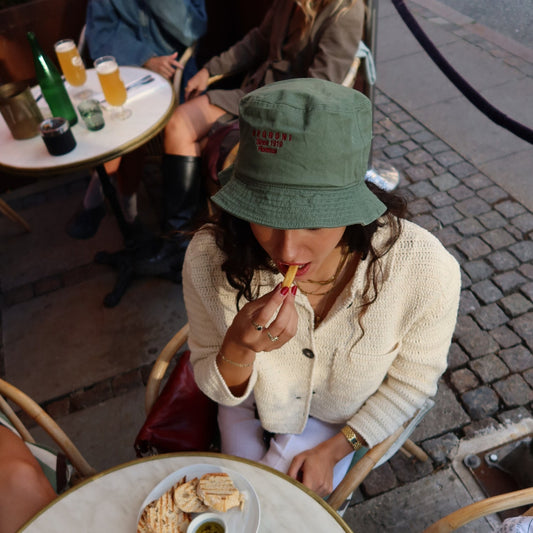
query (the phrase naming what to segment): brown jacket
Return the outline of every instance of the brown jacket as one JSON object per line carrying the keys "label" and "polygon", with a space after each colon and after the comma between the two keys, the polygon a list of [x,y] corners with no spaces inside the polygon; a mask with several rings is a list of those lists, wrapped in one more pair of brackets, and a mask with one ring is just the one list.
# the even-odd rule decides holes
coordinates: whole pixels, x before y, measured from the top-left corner
{"label": "brown jacket", "polygon": [[221,90],[212,90],[207,93],[211,103],[220,107],[235,115],[238,115],[238,102],[242,95],[262,85],[290,78],[305,77],[319,78],[341,83],[348,71],[362,35],[364,19],[364,7],[363,0],[358,0],[349,9],[342,11],[351,1],[345,0],[331,3],[319,14],[310,30],[302,38],[300,30],[303,16],[293,0],[274,0],[261,25],[253,29],[240,41],[219,56],[212,58],[205,66],[211,75],[248,72],[241,89],[233,91]]}

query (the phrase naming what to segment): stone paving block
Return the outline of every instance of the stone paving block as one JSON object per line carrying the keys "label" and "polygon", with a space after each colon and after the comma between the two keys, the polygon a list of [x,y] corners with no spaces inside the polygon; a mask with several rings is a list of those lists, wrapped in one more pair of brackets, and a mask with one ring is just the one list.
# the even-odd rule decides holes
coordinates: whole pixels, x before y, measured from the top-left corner
{"label": "stone paving block", "polygon": [[362,488],[365,494],[370,497],[381,494],[394,488],[398,485],[398,481],[389,461],[371,471],[362,483]]}
{"label": "stone paving block", "polygon": [[449,149],[448,145],[439,139],[436,139],[431,141],[424,145],[424,149],[428,152],[432,154],[435,154],[443,152],[448,150]]}
{"label": "stone paving block", "polygon": [[463,428],[464,438],[469,439],[475,438],[478,434],[484,434],[490,429],[498,427],[498,423],[493,417],[487,417],[480,420],[477,420],[468,425]]}
{"label": "stone paving block", "polygon": [[533,348],[533,312],[528,313],[514,319],[509,322],[510,327],[523,339],[524,339],[530,348]]}
{"label": "stone paving block", "polygon": [[[404,169],[405,174],[414,182],[421,182],[430,178],[434,176],[434,173],[428,165],[422,164],[423,165],[411,166],[405,166]],[[431,186],[428,182],[427,186]]]}
{"label": "stone paving block", "polygon": [[533,301],[533,282],[530,282],[520,286],[520,289],[523,294],[531,301]]}
{"label": "stone paving block", "polygon": [[532,263],[528,263],[520,266],[518,270],[522,274],[526,277],[533,280],[533,265]]}
{"label": "stone paving block", "polygon": [[430,195],[426,198],[436,207],[442,207],[454,204],[455,200],[445,192],[438,192]]}
{"label": "stone paving block", "polygon": [[511,200],[508,200],[497,203],[494,208],[501,213],[501,214],[507,218],[512,218],[517,216],[525,212],[526,210],[524,207],[515,201]]}
{"label": "stone paving block", "polygon": [[500,358],[493,354],[491,354],[474,360],[469,363],[470,368],[480,377],[483,383],[487,384],[506,376],[509,374],[509,370],[506,365],[502,362]]}
{"label": "stone paving block", "polygon": [[489,278],[492,274],[494,270],[485,260],[475,260],[461,264],[462,268],[468,275],[473,282],[475,282]]}
{"label": "stone paving block", "polygon": [[469,163],[465,162],[460,162],[460,163],[452,165],[449,168],[450,172],[458,178],[462,179],[471,175],[476,174],[477,170],[474,166]]}
{"label": "stone paving block", "polygon": [[516,406],[525,405],[533,400],[533,391],[526,382],[520,375],[514,374],[507,378],[493,384],[493,387],[502,399],[507,407],[514,407]]}
{"label": "stone paving block", "polygon": [[413,216],[424,213],[430,212],[432,208],[428,201],[424,198],[420,198],[413,201],[409,202],[408,207],[409,213]]}
{"label": "stone paving block", "polygon": [[445,247],[455,244],[461,241],[462,239],[461,235],[451,226],[447,226],[436,232],[435,235],[441,242]]}
{"label": "stone paving block", "polygon": [[415,442],[421,442],[455,430],[470,422],[470,418],[463,408],[450,388],[441,380],[439,383],[437,395],[433,399],[435,403],[434,407],[427,413],[412,434],[410,438]]}
{"label": "stone paving block", "polygon": [[480,328],[470,316],[459,316],[457,320],[456,325],[453,336],[453,340],[458,339],[468,336],[470,336],[475,333],[479,334],[483,333]]}
{"label": "stone paving block", "polygon": [[[400,123],[402,129],[412,135],[425,129],[419,121],[413,120],[397,120],[393,116],[393,120]],[[402,112],[405,117],[412,118],[405,113]]]}
{"label": "stone paving block", "polygon": [[490,211],[483,214],[478,217],[479,221],[488,229],[494,229],[506,226],[508,222],[501,214],[496,211]]}
{"label": "stone paving block", "polygon": [[527,383],[533,388],[533,369],[529,370],[528,370],[523,373],[523,376]]}
{"label": "stone paving block", "polygon": [[422,182],[418,182],[413,184],[408,187],[409,191],[414,194],[415,197],[419,198],[423,198],[428,196],[436,192],[436,190],[429,182],[424,181]]}
{"label": "stone paving block", "polygon": [[460,271],[461,279],[461,286],[463,289],[467,289],[472,285],[472,281],[468,275],[463,270]]}
{"label": "stone paving block", "polygon": [[[392,490],[348,508],[344,516],[345,520],[354,531],[373,533],[383,532],[392,533],[404,533],[421,532],[442,517],[474,501],[461,481],[450,468],[441,470],[406,486],[396,488]],[[489,532],[489,524],[482,520],[471,526],[469,524],[463,527],[461,533],[480,533],[480,527]]]}
{"label": "stone paving block", "polygon": [[438,220],[432,216],[428,214],[422,214],[412,218],[414,223],[419,225],[425,229],[431,232],[439,228],[440,228],[440,224]]}
{"label": "stone paving block", "polygon": [[427,476],[433,472],[433,466],[431,461],[421,461],[415,457],[407,457],[402,453],[397,453],[389,461],[394,472],[398,480],[402,483],[410,483]]}
{"label": "stone paving block", "polygon": [[513,332],[508,326],[503,326],[493,329],[490,333],[491,335],[498,343],[502,348],[508,348],[515,345],[519,344],[521,341],[520,337]]}
{"label": "stone paving block", "polygon": [[526,282],[526,279],[516,271],[510,271],[495,275],[493,278],[492,278],[495,284],[499,286],[504,293],[508,293],[517,289]]}
{"label": "stone paving block", "polygon": [[508,270],[512,270],[518,267],[519,263],[513,255],[506,251],[502,250],[498,250],[488,256],[487,256],[486,260],[493,266],[495,270],[500,272]]}
{"label": "stone paving block", "polygon": [[118,396],[137,388],[143,385],[141,372],[138,368],[134,370],[121,374],[112,378],[111,383],[112,390],[114,396]]}
{"label": "stone paving block", "polygon": [[461,315],[469,314],[471,313],[480,307],[480,305],[478,301],[472,293],[471,291],[467,290],[462,290],[461,293],[459,305],[459,309],[458,313]]}
{"label": "stone paving block", "polygon": [[436,162],[436,161],[432,160],[426,163],[427,167],[432,171],[434,175],[438,176],[443,174],[444,173],[446,169]]}
{"label": "stone paving block", "polygon": [[478,216],[491,210],[491,208],[489,204],[480,198],[476,197],[472,197],[465,200],[461,201],[456,204],[457,209],[466,216]]}
{"label": "stone paving block", "polygon": [[480,299],[483,304],[487,304],[495,302],[502,298],[503,294],[497,286],[489,280],[484,280],[479,282],[472,285],[471,289],[476,296]]}
{"label": "stone paving block", "polygon": [[461,214],[452,206],[445,206],[447,207],[438,208],[433,211],[433,216],[435,216],[442,224],[447,225],[458,221],[463,218]]}
{"label": "stone paving block", "polygon": [[499,405],[499,400],[497,394],[492,389],[487,386],[483,386],[467,392],[461,395],[461,399],[468,413],[474,420],[478,420],[494,414],[498,411]]}
{"label": "stone paving block", "polygon": [[[113,278],[112,272],[102,276],[59,290],[3,310],[3,328],[6,376],[24,390],[35,391],[34,399],[39,402],[56,398],[75,390],[80,390],[153,361],[157,355],[148,352],[155,347],[158,353],[186,320],[181,287],[164,280],[152,279],[143,279],[132,285],[117,307],[110,309],[103,307],[102,297],[112,284]],[[61,373],[49,373],[56,365],[61,368]]]}
{"label": "stone paving block", "polygon": [[73,412],[84,409],[96,405],[113,397],[113,393],[110,381],[103,381],[87,389],[74,392],[71,396],[71,408]]}
{"label": "stone paving block", "polygon": [[462,349],[456,342],[453,342],[450,347],[448,354],[448,369],[454,369],[463,365],[467,363],[469,359],[465,352]]}
{"label": "stone paving block", "polygon": [[472,389],[479,385],[479,381],[475,375],[471,371],[467,369],[462,369],[452,372],[450,377],[450,381],[452,385],[457,392],[462,393]]}
{"label": "stone paving block", "polygon": [[439,163],[445,167],[449,167],[455,164],[463,162],[463,158],[458,154],[455,151],[449,150],[448,151],[439,153],[435,155],[435,157]]}
{"label": "stone paving block", "polygon": [[448,172],[443,174],[435,177],[430,180],[433,185],[440,191],[447,191],[455,187],[459,184],[459,180],[453,176]]}
{"label": "stone paving block", "polygon": [[460,201],[470,198],[475,196],[475,192],[471,189],[462,184],[461,184],[456,187],[447,191],[455,200]]}
{"label": "stone paving block", "polygon": [[509,246],[517,241],[506,231],[502,228],[497,228],[499,229],[490,230],[483,234],[482,237],[493,249],[497,249]]}
{"label": "stone paving block", "polygon": [[455,434],[451,433],[448,433],[440,437],[433,439],[428,439],[422,443],[422,447],[431,458],[436,465],[436,466],[444,464],[453,458],[455,450],[456,450],[459,444],[459,440]]}
{"label": "stone paving block", "polygon": [[479,190],[477,193],[482,199],[491,204],[493,204],[504,199],[508,197],[507,192],[497,186],[492,186]]}
{"label": "stone paving block", "polygon": [[390,158],[398,157],[403,155],[405,154],[407,150],[403,147],[399,145],[395,144],[396,145],[388,146],[383,148],[384,153]]}
{"label": "stone paving block", "polygon": [[474,190],[478,190],[493,185],[493,182],[486,176],[482,174],[478,173],[467,177],[462,180],[463,183]]}
{"label": "stone paving block", "polygon": [[498,354],[501,357],[512,372],[521,372],[533,368],[533,355],[530,350],[521,345],[520,345],[503,350]]}
{"label": "stone paving block", "polygon": [[502,412],[497,415],[498,420],[503,424],[508,424],[520,422],[521,420],[526,419],[531,417],[531,413],[527,408],[523,407],[519,407],[517,408]]}
{"label": "stone paving block", "polygon": [[527,233],[533,230],[533,214],[528,212],[523,214],[516,217],[511,220],[512,224],[516,227],[522,232]]}
{"label": "stone paving block", "polygon": [[481,257],[486,255],[492,251],[491,248],[478,237],[470,237],[457,244],[457,246],[462,253],[470,260],[477,259]]}
{"label": "stone paving block", "polygon": [[487,330],[491,330],[506,323],[508,318],[498,305],[493,303],[479,308],[473,314],[474,318],[483,329]]}
{"label": "stone paving block", "polygon": [[518,242],[509,247],[509,250],[522,262],[527,262],[533,260],[533,241],[521,241],[523,242]]}
{"label": "stone paving block", "polygon": [[[435,136],[430,132],[424,129],[415,133],[411,136],[414,141],[423,147],[427,152],[426,146],[435,140]],[[428,153],[433,153],[432,151]]]}
{"label": "stone paving block", "polygon": [[506,313],[512,317],[516,317],[522,314],[527,312],[532,309],[533,305],[530,301],[520,294],[516,293],[505,297],[501,299],[499,303]]}
{"label": "stone paving block", "polygon": [[467,218],[455,223],[454,225],[461,234],[465,236],[477,235],[487,230],[474,218]]}
{"label": "stone paving block", "polygon": [[384,135],[384,136],[387,140],[390,143],[396,143],[408,140],[410,138],[409,137],[405,132],[398,128],[394,128],[394,129],[387,131]]}
{"label": "stone paving block", "polygon": [[414,150],[410,152],[405,155],[406,159],[413,165],[420,165],[429,161],[432,160],[432,156],[423,149],[417,148],[419,149]]}

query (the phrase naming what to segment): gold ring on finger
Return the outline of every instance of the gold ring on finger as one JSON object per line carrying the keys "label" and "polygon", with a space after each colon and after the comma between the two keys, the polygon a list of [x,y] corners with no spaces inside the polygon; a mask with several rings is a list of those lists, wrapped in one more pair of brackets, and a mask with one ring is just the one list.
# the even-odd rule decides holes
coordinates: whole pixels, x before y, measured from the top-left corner
{"label": "gold ring on finger", "polygon": [[252,325],[254,326],[257,331],[261,331],[263,330],[263,326],[258,324],[257,323],[252,321]]}
{"label": "gold ring on finger", "polygon": [[267,331],[267,333],[266,331],[268,338],[269,336],[270,341],[275,342],[280,338],[277,336],[275,336],[271,335],[271,333]]}

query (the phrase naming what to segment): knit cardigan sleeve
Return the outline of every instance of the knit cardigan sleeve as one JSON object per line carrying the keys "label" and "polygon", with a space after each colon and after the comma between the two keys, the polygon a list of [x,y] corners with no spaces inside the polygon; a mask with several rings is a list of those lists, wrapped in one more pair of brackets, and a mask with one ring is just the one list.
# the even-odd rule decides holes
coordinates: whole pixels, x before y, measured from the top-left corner
{"label": "knit cardigan sleeve", "polygon": [[[382,441],[416,413],[428,398],[436,394],[439,378],[446,369],[448,352],[456,322],[461,283],[459,264],[432,235],[427,257],[432,259],[427,261],[422,252],[415,258],[410,250],[411,267],[406,269],[405,282],[410,289],[405,291],[407,296],[403,302],[400,295],[396,305],[404,307],[404,332],[398,347],[398,353],[388,371],[385,379],[376,391],[347,423],[360,433],[371,447]],[[396,261],[406,260],[401,254],[397,254]],[[393,274],[401,270],[392,265]]]}
{"label": "knit cardigan sleeve", "polygon": [[200,389],[213,400],[221,404],[231,406],[240,404],[252,391],[257,379],[257,370],[255,364],[246,390],[241,397],[234,396],[227,386],[218,369],[216,358],[227,330],[231,324],[236,313],[235,291],[231,289],[221,269],[223,258],[222,252],[215,245],[213,236],[208,231],[202,230],[193,238],[187,249],[182,273],[184,298],[187,311],[190,329],[188,342],[191,353],[191,361],[196,381]]}

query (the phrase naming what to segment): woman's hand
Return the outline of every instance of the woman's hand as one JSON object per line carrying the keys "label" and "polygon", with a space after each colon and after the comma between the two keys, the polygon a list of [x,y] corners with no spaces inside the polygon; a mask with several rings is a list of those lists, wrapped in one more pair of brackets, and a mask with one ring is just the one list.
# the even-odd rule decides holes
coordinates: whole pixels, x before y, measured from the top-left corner
{"label": "woman's hand", "polygon": [[307,487],[315,492],[319,496],[324,497],[330,494],[333,489],[333,470],[337,462],[354,450],[342,433],[338,433],[333,437],[321,443],[315,447],[305,451],[295,456],[289,468],[288,473],[289,476],[300,481]]}
{"label": "woman's hand", "polygon": [[[254,301],[248,303],[238,312],[226,334],[217,358],[218,368],[227,385],[235,396],[241,396],[244,392],[253,369],[252,365],[258,352],[264,351],[268,352],[277,349],[290,340],[296,334],[298,318],[294,304],[295,288],[291,290],[278,286],[273,291]],[[279,312],[268,328],[264,327],[270,321],[279,307]]]}
{"label": "woman's hand", "polygon": [[177,60],[177,52],[173,53],[173,54],[165,56],[156,56],[152,57],[145,62],[144,67],[157,73],[170,80],[174,75],[176,69],[183,69],[183,67]]}
{"label": "woman's hand", "polygon": [[192,77],[189,80],[185,88],[184,96],[186,101],[200,95],[207,89],[209,77],[209,73],[206,68],[202,68]]}
{"label": "woman's hand", "polygon": [[[292,290],[286,287],[277,286],[273,291],[254,301],[247,303],[236,315],[226,335],[225,340],[257,353],[263,351],[268,352],[278,349],[295,336],[297,329],[298,317],[294,302],[296,287]],[[279,307],[279,311],[274,321],[267,326]]]}

